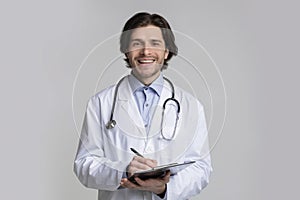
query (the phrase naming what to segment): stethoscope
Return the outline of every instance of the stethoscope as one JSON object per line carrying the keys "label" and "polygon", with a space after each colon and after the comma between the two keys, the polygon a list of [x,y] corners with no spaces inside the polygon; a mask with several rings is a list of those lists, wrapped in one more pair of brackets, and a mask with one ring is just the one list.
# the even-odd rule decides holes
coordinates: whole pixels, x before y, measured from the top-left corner
{"label": "stethoscope", "polygon": [[[172,140],[175,136],[177,125],[179,119],[180,107],[180,103],[175,98],[175,91],[174,86],[170,80],[165,77],[163,77],[170,85],[172,90],[172,94],[171,97],[166,99],[163,104],[162,118],[161,123],[161,134],[162,138],[169,141]],[[164,117],[166,105],[166,104],[171,101],[172,101],[176,103],[177,110],[176,117],[175,125],[171,137],[169,138],[164,135],[163,125],[164,121]],[[121,78],[116,85],[111,112],[110,119],[106,125],[106,129],[111,129],[115,127],[116,126],[116,122],[113,118],[114,111],[116,102],[117,94],[118,96],[118,91],[119,87],[122,82],[127,76]]]}

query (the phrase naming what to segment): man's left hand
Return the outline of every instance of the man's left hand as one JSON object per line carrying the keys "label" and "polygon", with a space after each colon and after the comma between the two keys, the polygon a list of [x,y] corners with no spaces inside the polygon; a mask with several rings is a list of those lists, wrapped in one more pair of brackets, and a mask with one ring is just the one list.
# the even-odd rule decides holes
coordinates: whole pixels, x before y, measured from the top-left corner
{"label": "man's left hand", "polygon": [[166,184],[169,182],[170,176],[170,172],[167,172],[165,176],[161,178],[152,179],[142,180],[140,178],[136,177],[135,178],[136,181],[139,185],[133,183],[126,178],[121,179],[121,186],[126,188],[133,189],[148,191],[150,191],[156,194],[160,194],[164,192],[166,188]]}

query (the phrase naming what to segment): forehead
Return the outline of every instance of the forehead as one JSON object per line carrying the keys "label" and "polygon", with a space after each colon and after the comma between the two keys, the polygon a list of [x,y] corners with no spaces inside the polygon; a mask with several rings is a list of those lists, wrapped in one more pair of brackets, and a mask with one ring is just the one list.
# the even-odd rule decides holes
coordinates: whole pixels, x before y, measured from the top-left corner
{"label": "forehead", "polygon": [[144,40],[151,39],[158,39],[163,40],[163,38],[162,33],[160,28],[155,26],[150,25],[145,27],[140,27],[132,30],[131,36],[131,40],[136,39],[140,39]]}

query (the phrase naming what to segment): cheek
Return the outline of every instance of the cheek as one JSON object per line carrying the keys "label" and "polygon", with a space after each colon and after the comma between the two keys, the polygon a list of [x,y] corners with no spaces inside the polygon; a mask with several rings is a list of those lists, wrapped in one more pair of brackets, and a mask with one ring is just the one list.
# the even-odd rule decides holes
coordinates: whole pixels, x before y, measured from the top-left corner
{"label": "cheek", "polygon": [[126,54],[126,55],[129,60],[133,60],[136,56],[137,58],[137,53],[135,51],[131,51]]}
{"label": "cheek", "polygon": [[128,53],[127,52],[126,57],[129,61],[132,61],[133,59],[133,57],[131,53]]}

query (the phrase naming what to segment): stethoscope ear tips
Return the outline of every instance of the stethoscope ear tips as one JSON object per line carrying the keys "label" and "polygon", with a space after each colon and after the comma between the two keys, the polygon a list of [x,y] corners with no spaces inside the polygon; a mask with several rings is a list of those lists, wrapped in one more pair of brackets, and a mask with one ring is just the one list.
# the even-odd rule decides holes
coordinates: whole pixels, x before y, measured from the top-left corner
{"label": "stethoscope ear tips", "polygon": [[106,129],[111,129],[115,127],[116,123],[116,121],[114,120],[110,120],[106,125]]}

